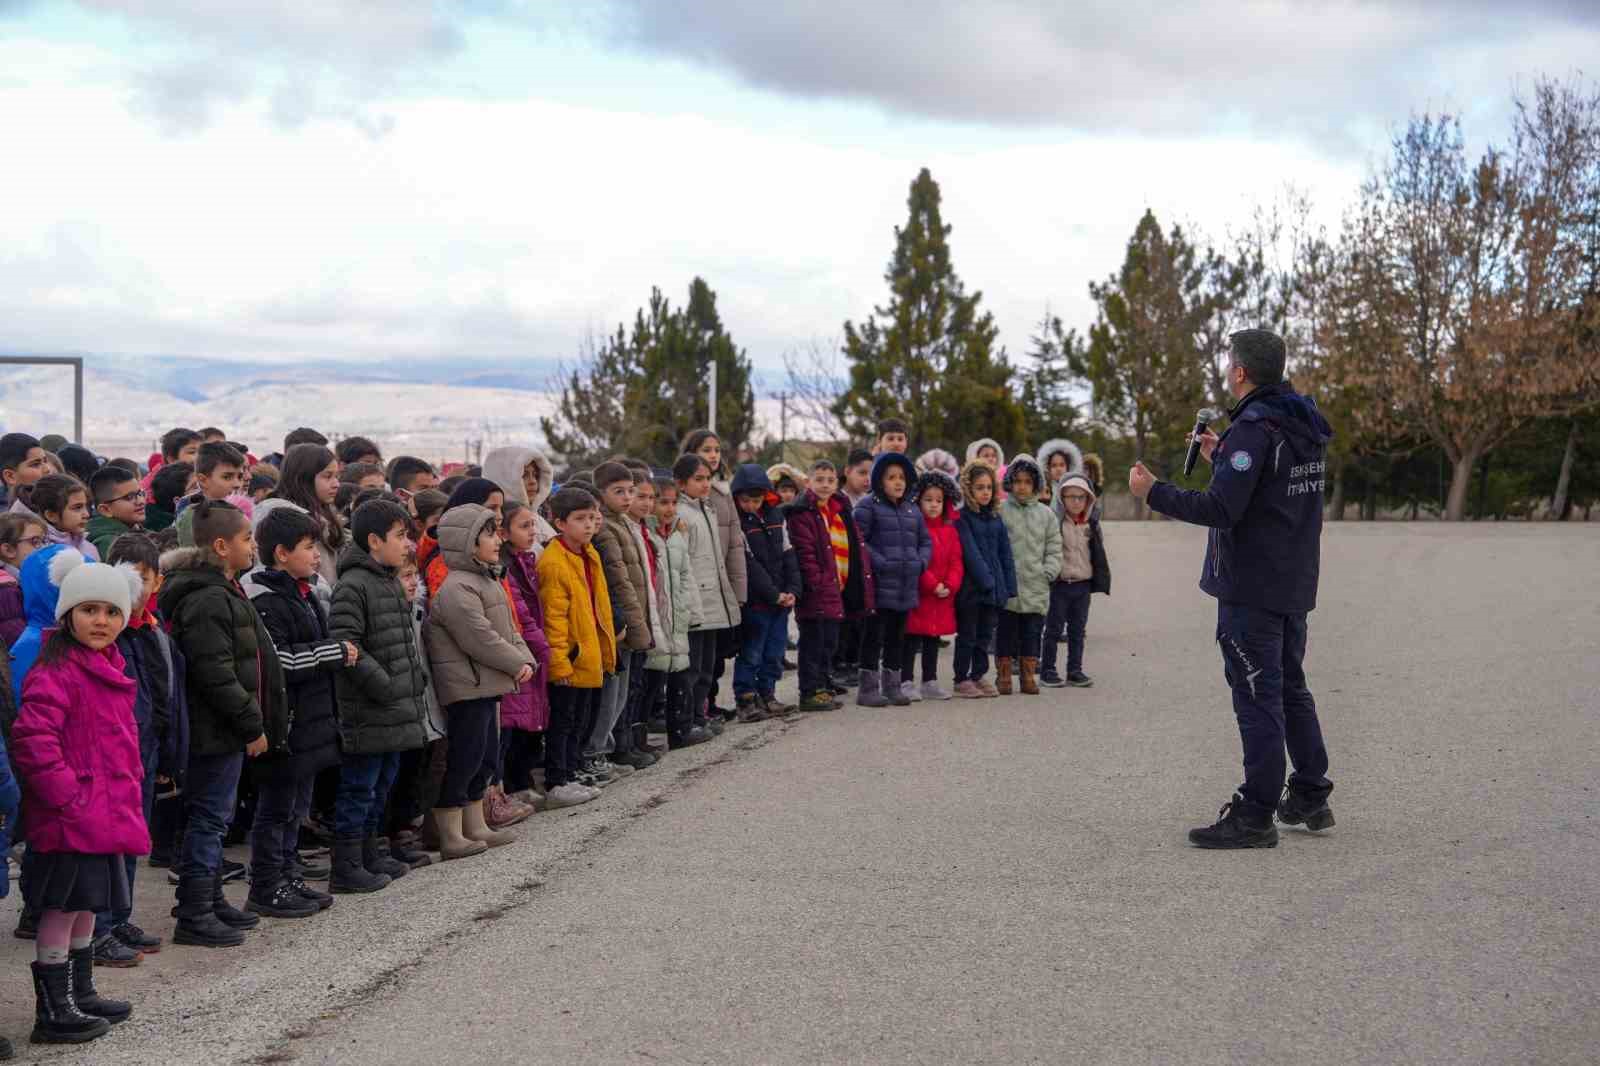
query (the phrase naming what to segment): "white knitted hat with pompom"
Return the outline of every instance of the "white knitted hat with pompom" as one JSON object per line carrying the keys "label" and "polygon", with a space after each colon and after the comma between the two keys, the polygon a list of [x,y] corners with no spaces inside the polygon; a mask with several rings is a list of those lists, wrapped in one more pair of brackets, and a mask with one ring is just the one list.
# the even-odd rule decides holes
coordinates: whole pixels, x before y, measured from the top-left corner
{"label": "white knitted hat with pompom", "polygon": [[54,614],[58,622],[79,604],[90,602],[110,603],[120,610],[125,620],[130,616],[132,603],[143,593],[143,580],[136,568],[129,563],[116,566],[87,562],[78,552],[69,549],[58,553],[50,562],[49,575],[51,582],[61,590]]}

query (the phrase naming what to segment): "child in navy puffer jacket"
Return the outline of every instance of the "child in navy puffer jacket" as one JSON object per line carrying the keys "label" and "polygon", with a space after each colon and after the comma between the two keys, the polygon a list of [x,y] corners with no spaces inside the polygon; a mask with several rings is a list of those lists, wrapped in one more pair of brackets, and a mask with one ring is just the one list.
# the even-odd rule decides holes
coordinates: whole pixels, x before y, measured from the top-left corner
{"label": "child in navy puffer jacket", "polygon": [[[902,644],[907,617],[919,602],[919,578],[931,559],[932,541],[920,510],[910,502],[910,490],[916,478],[914,466],[904,454],[884,453],[873,464],[868,495],[855,507],[854,516],[860,539],[869,551],[875,582],[876,613],[864,624],[861,655],[861,678],[857,696],[858,706],[875,707],[910,704],[901,689]],[[880,658],[884,668],[878,673]]]}

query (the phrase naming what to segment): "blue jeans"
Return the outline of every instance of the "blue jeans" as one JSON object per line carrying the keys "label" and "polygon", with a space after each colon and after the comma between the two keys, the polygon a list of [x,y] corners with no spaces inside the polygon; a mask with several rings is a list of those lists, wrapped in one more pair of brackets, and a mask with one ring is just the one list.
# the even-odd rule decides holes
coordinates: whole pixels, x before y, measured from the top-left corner
{"label": "blue jeans", "polygon": [[1242,742],[1245,780],[1239,791],[1247,801],[1270,808],[1275,807],[1283,791],[1287,757],[1295,769],[1291,782],[1314,792],[1329,786],[1326,774],[1329,763],[1311,693],[1302,668],[1307,639],[1307,614],[1285,614],[1219,600],[1217,634]]}
{"label": "blue jeans", "polygon": [[739,652],[735,663],[734,688],[736,695],[772,693],[783,673],[783,659],[787,649],[789,610],[772,611],[750,608],[744,612]]}
{"label": "blue jeans", "polygon": [[237,790],[245,758],[242,752],[216,756],[190,756],[184,792],[188,819],[178,865],[180,879],[213,879],[218,872],[223,852],[223,842],[233,819],[237,797]]}
{"label": "blue jeans", "polygon": [[398,774],[400,759],[400,752],[362,755],[346,755],[343,760],[335,803],[335,834],[338,839],[346,840],[378,835],[389,794]]}

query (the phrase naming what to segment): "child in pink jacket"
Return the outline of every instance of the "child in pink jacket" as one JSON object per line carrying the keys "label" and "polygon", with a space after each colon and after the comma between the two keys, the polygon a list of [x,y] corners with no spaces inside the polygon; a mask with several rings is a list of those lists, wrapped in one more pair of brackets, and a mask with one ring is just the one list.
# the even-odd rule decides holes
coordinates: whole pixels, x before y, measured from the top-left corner
{"label": "child in pink jacket", "polygon": [[95,991],[91,942],[96,911],[128,910],[132,900],[124,856],[148,854],[151,845],[141,804],[143,771],[135,713],[136,682],[128,676],[116,640],[128,621],[133,596],[142,594],[142,581],[134,568],[89,563],[69,550],[51,560],[50,577],[60,590],[54,614],[59,627],[48,630],[40,656],[25,678],[20,711],[12,732],[12,759],[25,788],[23,825],[28,847],[23,866],[26,903],[39,916],[33,972],[36,997],[35,1043],[79,1043],[99,1037],[131,1014],[131,1004],[102,998]]}
{"label": "child in pink jacket", "polygon": [[530,803],[536,796],[530,785],[528,771],[541,763],[537,745],[549,722],[547,680],[550,652],[544,629],[536,568],[537,514],[527,506],[519,503],[506,503],[503,524],[502,560],[506,569],[506,581],[521,634],[538,663],[533,678],[501,700],[501,766],[503,786],[515,801]]}

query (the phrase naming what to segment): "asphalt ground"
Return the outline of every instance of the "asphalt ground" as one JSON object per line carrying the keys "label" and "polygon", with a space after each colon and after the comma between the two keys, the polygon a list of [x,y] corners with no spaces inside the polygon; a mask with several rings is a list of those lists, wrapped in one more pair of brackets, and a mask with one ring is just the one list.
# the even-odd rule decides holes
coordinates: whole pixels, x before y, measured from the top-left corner
{"label": "asphalt ground", "polygon": [[[1330,524],[1307,664],[1333,762],[1335,828],[1319,835],[1287,830],[1278,849],[1211,853],[1186,846],[1185,829],[1211,820],[1240,778],[1238,744],[1214,640],[1214,603],[1196,590],[1204,532],[1167,523],[1107,525],[1114,595],[1093,599],[1087,661],[1094,689],[828,714],[740,728],[613,786],[599,802],[530,819],[516,844],[475,859],[420,870],[373,897],[346,897],[316,920],[266,923],[241,950],[166,949],[135,970],[98,972],[102,991],[134,999],[136,1016],[97,1044],[49,1056],[118,1063],[672,1062],[1415,1063],[1593,1063],[1600,1060],[1600,788],[1595,741],[1600,705],[1600,538],[1591,525]],[[31,943],[9,940],[0,1029],[29,1057]],[[159,871],[141,871],[135,915],[153,933],[170,934],[170,891]]]}

